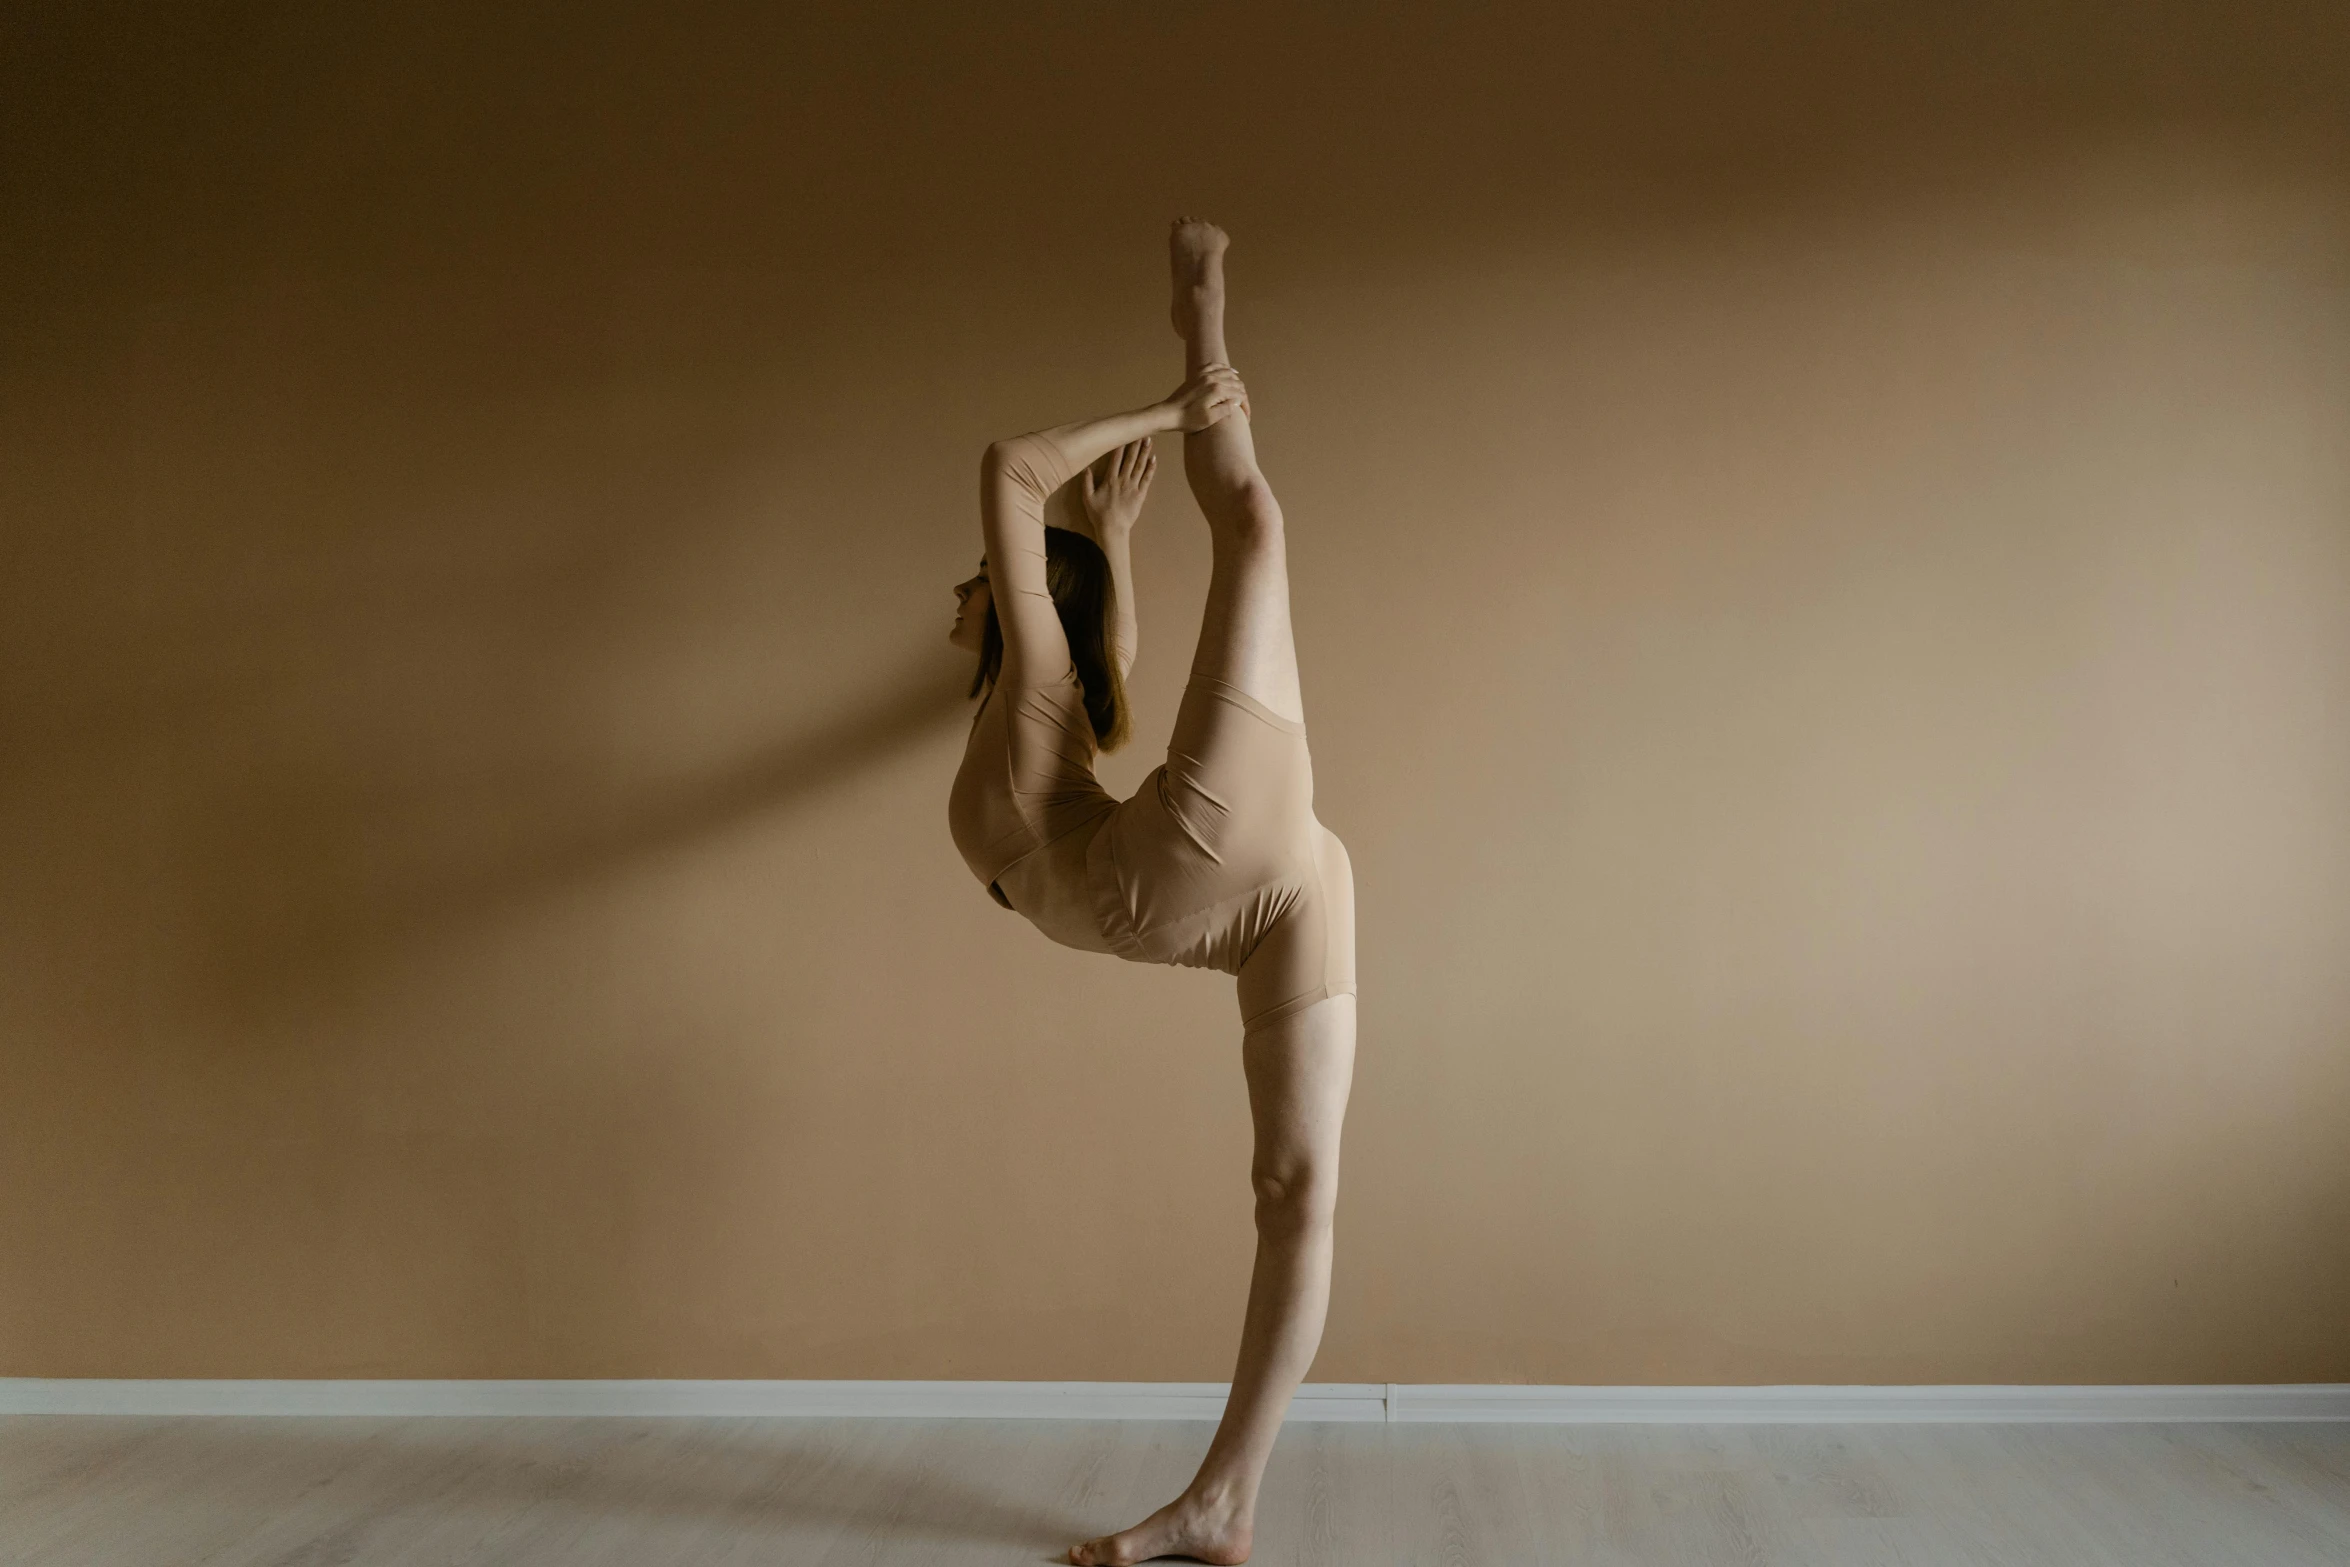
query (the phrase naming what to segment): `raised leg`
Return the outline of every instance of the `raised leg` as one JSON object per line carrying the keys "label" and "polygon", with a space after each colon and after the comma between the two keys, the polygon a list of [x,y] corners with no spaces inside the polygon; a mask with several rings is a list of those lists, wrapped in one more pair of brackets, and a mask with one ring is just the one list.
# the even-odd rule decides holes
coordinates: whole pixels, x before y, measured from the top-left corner
{"label": "raised leg", "polygon": [[1195,1478],[1179,1498],[1131,1529],[1072,1548],[1071,1563],[1126,1564],[1172,1554],[1225,1565],[1247,1561],[1259,1486],[1288,1405],[1318,1348],[1328,1305],[1341,1131],[1350,1088],[1355,1044],[1355,997],[1342,994],[1244,1036],[1243,1055],[1255,1132],[1253,1166],[1258,1242],[1239,1355],[1227,1409]]}
{"label": "raised leg", "polygon": [[[1302,696],[1290,616],[1282,513],[1257,463],[1248,415],[1238,412],[1185,437],[1185,469],[1192,491],[1211,529],[1213,560],[1211,582],[1193,669],[1236,686],[1284,717],[1304,721]],[[1185,339],[1187,375],[1211,363],[1230,364],[1224,329],[1225,295],[1223,257],[1228,237],[1212,223],[1179,218],[1170,235],[1174,325]]]}
{"label": "raised leg", "polygon": [[[1242,1052],[1255,1130],[1256,1256],[1230,1399],[1202,1466],[1182,1495],[1133,1528],[1071,1548],[1071,1563],[1126,1564],[1171,1555],[1230,1565],[1248,1560],[1258,1489],[1289,1403],[1318,1350],[1329,1298],[1340,1135],[1352,1078],[1356,998],[1341,994],[1245,1034]],[[1186,476],[1212,532],[1213,573],[1193,672],[1226,681],[1284,717],[1303,722],[1304,712],[1289,611],[1282,513],[1257,465],[1247,414],[1236,413],[1185,439]],[[1210,224],[1184,218],[1170,235],[1174,324],[1186,340],[1187,372],[1228,360],[1224,334],[1223,232]],[[1329,894],[1352,898],[1351,880]]]}

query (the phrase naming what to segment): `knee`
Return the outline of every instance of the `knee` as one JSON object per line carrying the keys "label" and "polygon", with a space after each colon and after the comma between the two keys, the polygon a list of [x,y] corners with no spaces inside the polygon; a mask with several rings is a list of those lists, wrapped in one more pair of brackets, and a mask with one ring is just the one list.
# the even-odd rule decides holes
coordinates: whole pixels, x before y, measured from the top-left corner
{"label": "knee", "polygon": [[1241,482],[1228,491],[1202,503],[1202,508],[1212,526],[1231,534],[1244,544],[1279,545],[1282,540],[1283,520],[1281,510],[1268,484],[1258,475]]}
{"label": "knee", "polygon": [[1337,1187],[1335,1162],[1305,1157],[1259,1162],[1252,1171],[1256,1225],[1262,1234],[1295,1234],[1331,1226],[1334,1219]]}

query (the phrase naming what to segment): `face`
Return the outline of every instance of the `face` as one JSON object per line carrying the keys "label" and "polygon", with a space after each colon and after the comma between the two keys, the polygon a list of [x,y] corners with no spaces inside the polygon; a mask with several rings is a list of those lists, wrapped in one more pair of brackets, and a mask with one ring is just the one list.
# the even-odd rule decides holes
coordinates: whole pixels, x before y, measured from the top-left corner
{"label": "face", "polygon": [[951,645],[976,653],[983,649],[986,621],[991,602],[991,589],[983,560],[979,573],[956,586],[958,614],[948,638]]}

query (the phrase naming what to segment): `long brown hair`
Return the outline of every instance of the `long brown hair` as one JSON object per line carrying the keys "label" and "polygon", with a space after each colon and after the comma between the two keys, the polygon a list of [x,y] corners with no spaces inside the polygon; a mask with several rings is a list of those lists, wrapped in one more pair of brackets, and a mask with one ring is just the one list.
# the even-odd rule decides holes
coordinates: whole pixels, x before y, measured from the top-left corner
{"label": "long brown hair", "polygon": [[[1066,529],[1046,527],[1046,583],[1062,624],[1098,750],[1115,751],[1130,737],[1130,718],[1122,676],[1110,650],[1116,606],[1114,582],[1106,556],[1091,539]],[[1000,674],[1004,647],[992,581],[982,648],[969,695],[977,697],[994,685]]]}

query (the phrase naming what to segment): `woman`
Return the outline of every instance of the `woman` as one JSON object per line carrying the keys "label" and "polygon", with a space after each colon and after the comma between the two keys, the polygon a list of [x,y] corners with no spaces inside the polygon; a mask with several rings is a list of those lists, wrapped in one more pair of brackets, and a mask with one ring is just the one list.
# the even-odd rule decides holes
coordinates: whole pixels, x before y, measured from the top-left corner
{"label": "woman", "polygon": [[[1245,389],[1226,361],[1221,229],[1179,218],[1170,234],[1175,326],[1186,342],[1188,381],[1164,403],[995,443],[983,462],[981,508],[986,555],[980,575],[963,584],[954,640],[982,657],[974,692],[986,691],[949,802],[956,846],[990,894],[1062,944],[1139,961],[1209,967],[1236,975],[1252,1116],[1258,1247],[1228,1408],[1198,1472],[1181,1496],[1132,1528],[1071,1548],[1073,1564],[1129,1563],[1169,1554],[1233,1564],[1248,1559],[1257,1493],[1288,1402],[1315,1355],[1327,1307],[1339,1146],[1355,1045],[1352,878],[1345,847],[1317,821],[1288,601],[1282,514],[1255,460]],[[1100,788],[1092,760],[1125,737],[1124,675],[1137,645],[1126,541],[1155,467],[1152,435],[1183,430],[1187,479],[1212,531],[1213,570],[1201,636],[1165,763],[1123,803]],[[1093,539],[1043,525],[1046,497],[1078,474]]]}

